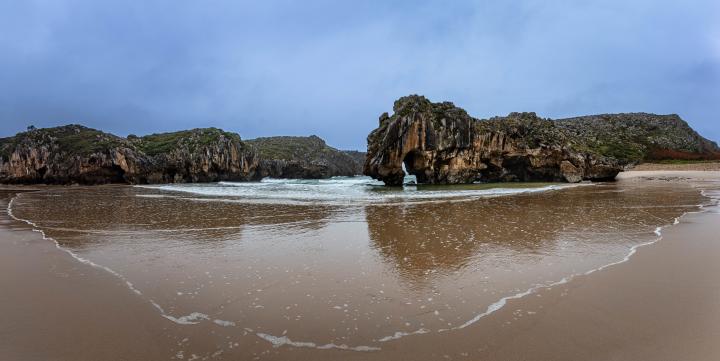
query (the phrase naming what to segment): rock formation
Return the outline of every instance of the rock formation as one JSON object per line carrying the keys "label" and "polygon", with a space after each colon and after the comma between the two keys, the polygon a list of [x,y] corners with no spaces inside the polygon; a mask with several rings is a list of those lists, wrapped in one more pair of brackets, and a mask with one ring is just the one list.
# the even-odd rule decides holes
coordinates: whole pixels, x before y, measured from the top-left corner
{"label": "rock formation", "polygon": [[259,162],[256,152],[242,143],[239,136],[213,128],[150,135],[143,137],[129,136],[127,139],[79,125],[70,125],[52,128],[30,130],[8,138],[0,139],[0,181],[4,183],[89,184],[116,183],[147,183],[194,182],[228,180],[248,180],[256,178],[255,170]]}
{"label": "rock formation", "polygon": [[[52,128],[27,130],[12,137],[0,139],[0,183],[88,184],[123,183],[131,184],[259,180],[265,176],[301,178],[322,178],[338,175],[353,175],[361,173],[361,165],[351,157],[326,145],[319,137],[291,137],[297,141],[284,137],[279,137],[273,142],[258,141],[244,142],[239,135],[214,128],[197,129],[168,133],[155,134],[139,137],[132,135],[124,138],[79,125],[68,125]],[[270,143],[289,149],[294,156],[273,153],[265,145]]]}
{"label": "rock formation", "polygon": [[716,144],[700,136],[676,115],[662,116],[641,113],[602,115],[559,120],[543,119],[532,113],[512,113],[507,116],[481,120],[473,118],[450,102],[434,103],[421,96],[411,95],[395,101],[392,117],[386,113],[380,116],[379,127],[370,133],[364,173],[389,185],[401,185],[404,177],[403,163],[408,173],[415,175],[419,183],[438,184],[509,181],[554,181],[577,182],[584,180],[598,181],[611,180],[626,166],[647,158],[658,152],[681,154],[691,158],[719,158],[720,152]]}
{"label": "rock formation", "polygon": [[341,151],[327,145],[323,139],[314,135],[307,137],[294,137],[290,136],[268,137],[246,140],[245,143],[257,149],[261,159],[260,165],[258,170],[262,177],[311,179],[328,178],[334,176],[352,176],[361,174],[364,156],[362,152],[362,161],[358,161],[356,155]]}

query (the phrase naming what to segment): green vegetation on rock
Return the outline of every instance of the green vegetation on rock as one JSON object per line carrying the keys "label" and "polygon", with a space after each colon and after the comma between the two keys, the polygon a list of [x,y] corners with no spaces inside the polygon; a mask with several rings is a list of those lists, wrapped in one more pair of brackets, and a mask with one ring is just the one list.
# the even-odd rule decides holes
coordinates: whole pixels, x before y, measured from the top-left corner
{"label": "green vegetation on rock", "polygon": [[593,153],[615,158],[626,164],[660,159],[689,157],[694,158],[717,159],[720,155],[716,144],[702,137],[676,114],[660,115],[644,113],[621,113],[586,116],[555,120],[558,127],[564,131],[578,149],[586,150]]}
{"label": "green vegetation on rock", "polygon": [[136,138],[134,142],[140,150],[151,156],[169,153],[181,147],[186,147],[191,153],[200,148],[209,146],[216,143],[222,139],[226,139],[240,143],[241,139],[239,135],[235,133],[227,132],[217,128],[198,128],[196,129],[164,133],[158,133]]}
{"label": "green vegetation on rock", "polygon": [[140,183],[203,182],[225,180],[257,180],[267,176],[297,178],[325,178],[333,176],[348,176],[361,173],[362,162],[358,162],[358,154],[349,155],[327,145],[318,136],[262,138],[245,143],[238,134],[215,128],[202,128],[142,136],[130,135],[124,138],[79,125],[68,125],[59,127],[27,130],[12,137],[0,138],[0,182],[13,183],[53,183],[57,184],[78,183],[92,184],[117,182]]}
{"label": "green vegetation on rock", "polygon": [[677,115],[660,115],[641,113],[604,114],[556,120],[538,117],[534,112],[511,113],[507,116],[484,119],[473,118],[462,109],[449,102],[434,103],[419,95],[408,95],[394,102],[392,115],[384,113],[380,116],[378,128],[369,133],[367,157],[363,173],[392,185],[402,184],[406,172],[415,175],[419,183],[448,184],[495,181],[557,181],[608,180],[630,165],[649,160],[668,159],[720,159],[720,150],[716,144],[702,137]]}
{"label": "green vegetation on rock", "polygon": [[245,140],[245,143],[256,148],[262,158],[269,159],[285,160],[289,161],[296,160],[311,161],[320,157],[338,152],[338,150],[329,146],[319,137],[313,135],[308,137],[292,136],[263,137],[249,140]]}
{"label": "green vegetation on rock", "polygon": [[78,125],[67,125],[53,128],[32,129],[25,132],[18,133],[17,136],[0,139],[0,147],[4,158],[9,156],[17,146],[25,144],[28,145],[53,146],[55,151],[84,156],[105,150],[105,149],[128,145],[125,139],[108,133]]}
{"label": "green vegetation on rock", "polygon": [[[265,137],[243,141],[248,145],[254,148],[264,163],[264,170],[267,176],[291,178],[324,178],[341,175],[348,176],[360,174],[362,170],[362,162],[358,160],[357,154],[349,154],[329,146],[320,137],[313,135],[308,137],[289,136]],[[364,160],[364,153],[358,152],[362,154]]]}

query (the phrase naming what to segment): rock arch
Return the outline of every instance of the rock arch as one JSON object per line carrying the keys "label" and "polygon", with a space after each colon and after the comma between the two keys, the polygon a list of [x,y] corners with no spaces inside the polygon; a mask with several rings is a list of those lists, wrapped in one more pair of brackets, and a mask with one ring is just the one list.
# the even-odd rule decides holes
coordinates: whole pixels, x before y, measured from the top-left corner
{"label": "rock arch", "polygon": [[403,163],[408,173],[416,176],[418,183],[443,184],[459,184],[480,181],[560,181],[577,182],[583,180],[611,180],[623,168],[617,160],[595,153],[589,153],[586,147],[574,146],[566,129],[558,127],[554,121],[538,117],[535,113],[512,113],[507,117],[498,117],[486,120],[479,120],[471,117],[463,110],[448,102],[434,103],[421,96],[411,95],[395,101],[392,117],[385,113],[380,117],[379,127],[368,135],[368,151],[363,173],[390,185],[402,185],[404,177]]}
{"label": "rock arch", "polygon": [[422,151],[416,148],[406,152],[402,159],[401,166],[404,165],[405,171],[410,175],[414,175],[416,179],[419,184],[426,183],[428,178],[426,173],[430,167],[426,158]]}

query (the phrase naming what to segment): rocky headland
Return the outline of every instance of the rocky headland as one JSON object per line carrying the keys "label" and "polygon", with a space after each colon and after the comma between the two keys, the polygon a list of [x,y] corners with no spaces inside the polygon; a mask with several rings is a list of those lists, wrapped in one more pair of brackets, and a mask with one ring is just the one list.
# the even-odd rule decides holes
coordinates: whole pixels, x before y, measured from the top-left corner
{"label": "rocky headland", "polygon": [[[324,178],[341,175],[350,176],[361,173],[363,163],[356,161],[353,157],[326,145],[319,137],[290,137],[262,138],[247,142],[242,140],[238,134],[214,128],[195,129],[184,131],[154,134],[140,137],[132,135],[121,137],[79,125],[68,125],[54,128],[30,129],[14,136],[0,139],[0,182],[22,184],[91,184],[122,183],[137,184],[258,180],[266,176],[298,178]],[[281,144],[283,149],[276,149]]]}
{"label": "rocky headland", "polygon": [[556,181],[571,182],[612,180],[621,171],[641,161],[663,159],[720,159],[720,150],[716,144],[702,137],[677,115],[658,115],[643,113],[606,114],[554,120],[538,117],[534,112],[512,113],[505,117],[478,119],[469,116],[466,111],[449,102],[434,103],[422,96],[412,95],[398,99],[394,104],[393,114],[383,113],[379,119],[379,127],[368,135],[368,150],[363,173],[391,185],[401,185],[404,177],[403,165],[407,172],[416,176],[418,183],[437,184],[456,184],[478,182],[519,181]]}
{"label": "rocky headland", "polygon": [[260,158],[260,164],[258,168],[261,177],[308,179],[318,179],[336,176],[350,176],[362,174],[362,167],[365,156],[364,152],[341,151],[327,145],[324,140],[317,136],[313,135],[308,137],[285,136],[267,137],[245,140],[245,143],[256,149]]}

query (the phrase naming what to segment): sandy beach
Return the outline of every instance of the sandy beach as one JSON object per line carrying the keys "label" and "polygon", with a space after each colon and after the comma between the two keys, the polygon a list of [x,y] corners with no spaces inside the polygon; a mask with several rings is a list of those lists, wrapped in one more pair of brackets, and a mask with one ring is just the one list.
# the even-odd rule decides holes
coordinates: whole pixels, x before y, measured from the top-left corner
{"label": "sandy beach", "polygon": [[[688,214],[679,219],[681,223],[662,229],[662,239],[656,243],[639,248],[629,261],[572,280],[566,284],[540,290],[535,294],[508,302],[507,306],[463,334],[443,336],[439,339],[418,337],[412,346],[398,350],[397,359],[565,360],[717,360],[720,355],[720,284],[717,279],[720,269],[717,261],[720,256],[720,212],[715,209]],[[619,180],[641,182],[646,178],[674,181],[692,179],[700,182],[719,179],[720,172],[684,171],[635,171],[620,174]]]}
{"label": "sandy beach", "polygon": [[[80,262],[69,254],[57,248],[54,242],[44,239],[28,225],[9,218],[6,211],[7,202],[17,190],[2,190],[0,194],[2,209],[0,217],[0,287],[3,291],[0,295],[0,306],[4,310],[0,330],[0,360],[163,360],[172,356],[169,352],[170,346],[164,331],[169,322],[158,317],[152,306],[135,297],[121,280],[104,270]],[[16,189],[24,192],[26,187]]]}
{"label": "sandy beach", "polygon": [[[583,261],[567,266],[580,273],[557,279],[546,287],[525,288],[523,279],[486,273],[500,279],[491,312],[470,323],[465,300],[476,302],[482,311],[486,305],[484,296],[451,288],[457,284],[476,287],[477,272],[463,265],[471,261],[462,250],[464,243],[440,250],[421,251],[391,242],[411,242],[417,238],[402,239],[406,231],[378,222],[383,219],[416,219],[419,215],[394,213],[397,207],[366,208],[363,222],[340,223],[330,216],[335,208],[317,209],[305,215],[293,234],[316,237],[318,230],[343,224],[369,227],[370,240],[378,245],[383,265],[392,266],[398,277],[383,271],[376,277],[349,279],[353,289],[363,282],[392,282],[392,277],[418,288],[411,295],[423,294],[426,282],[437,284],[430,288],[445,306],[433,306],[452,321],[445,331],[434,318],[406,317],[405,322],[424,322],[426,331],[401,333],[379,342],[359,319],[359,331],[345,334],[347,346],[338,341],[333,347],[311,346],[295,339],[305,331],[307,339],[322,339],[327,331],[306,325],[296,329],[282,319],[274,320],[260,308],[235,308],[224,295],[235,287],[211,282],[203,284],[215,293],[185,300],[168,285],[171,280],[147,275],[182,265],[155,259],[146,264],[130,251],[92,243],[106,237],[136,237],[130,230],[113,226],[113,234],[96,224],[79,237],[76,225],[60,225],[44,212],[35,215],[43,228],[78,255],[120,271],[124,280],[102,268],[82,263],[27,224],[10,218],[5,210],[16,189],[4,190],[0,228],[0,305],[6,310],[0,330],[0,360],[166,360],[170,359],[369,360],[717,360],[720,356],[720,282],[716,279],[720,271],[720,225],[716,206],[678,208],[640,217],[637,221],[659,226],[662,239],[641,232],[633,251],[608,264],[615,253],[587,253],[587,263],[597,258],[600,265],[584,267]],[[622,173],[618,181],[620,194],[649,185],[690,195],[687,184],[705,189],[706,195],[720,190],[720,171],[634,171]],[[540,268],[528,255],[562,252],[555,243],[550,247],[533,244],[517,245],[511,260],[551,279],[565,268]],[[315,286],[301,288],[319,298],[342,292],[345,288],[325,285],[341,267],[316,265]],[[585,199],[584,190],[562,190],[553,195],[493,197],[498,206],[518,197],[527,208],[550,197],[569,196]],[[265,220],[260,226],[243,221],[244,252],[254,252],[249,239],[271,235],[281,243],[285,233],[265,233]],[[219,313],[181,318],[191,310],[216,300],[221,304]],[[269,328],[287,328],[268,342],[251,322],[270,320]],[[285,283],[270,269],[261,275],[287,291],[285,298],[294,299],[293,283]],[[379,312],[396,307],[391,299],[378,303],[374,295],[370,303],[356,307]],[[227,221],[211,225],[213,239],[230,240]],[[324,313],[318,306],[306,306],[302,315],[307,319]],[[431,267],[415,255],[424,252],[436,255]],[[185,224],[166,223],[151,234],[170,229],[184,229]],[[17,205],[18,215],[32,215],[31,203]],[[472,254],[503,254],[494,247],[472,250]],[[461,237],[478,231],[472,228],[437,237]],[[558,237],[564,233],[538,231],[539,237]],[[112,214],[107,220],[130,219],[129,214]],[[623,198],[629,205],[642,204],[643,199]],[[158,242],[177,242],[175,236],[158,238]],[[190,274],[200,261],[183,265]],[[339,249],[334,253],[341,258],[353,250]],[[259,286],[255,283],[239,288],[240,293]],[[617,194],[613,187],[595,197]],[[127,280],[132,280],[140,295],[128,287]],[[402,297],[386,288],[387,298]],[[678,215],[677,225],[663,217]],[[624,244],[602,246],[610,252]],[[199,233],[191,239],[198,241],[209,234]],[[384,240],[381,234],[394,234],[394,240]],[[273,259],[286,260],[292,266],[289,258],[275,254]],[[124,270],[121,262],[138,262]],[[411,261],[414,266],[400,266],[403,259]],[[508,236],[518,236],[517,230],[507,229]],[[160,251],[175,257],[171,247]],[[379,317],[369,316],[367,322],[379,322]],[[435,269],[444,278],[432,278]],[[418,232],[431,232],[418,224]],[[607,236],[622,234],[609,230]],[[262,307],[273,308],[269,300]],[[363,260],[363,267],[374,264]],[[330,313],[324,316],[335,323]],[[351,270],[352,262],[343,262]],[[415,305],[403,305],[411,311]]]}

